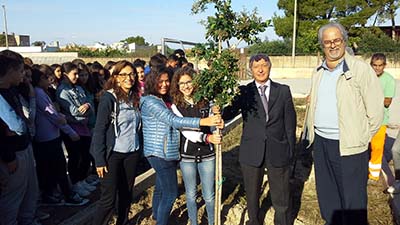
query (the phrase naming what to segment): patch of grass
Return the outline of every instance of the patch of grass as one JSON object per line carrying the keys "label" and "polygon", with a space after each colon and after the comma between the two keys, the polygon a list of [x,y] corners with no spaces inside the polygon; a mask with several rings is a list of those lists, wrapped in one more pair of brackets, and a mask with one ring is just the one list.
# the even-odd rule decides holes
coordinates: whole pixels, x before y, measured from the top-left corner
{"label": "patch of grass", "polygon": [[228,151],[240,145],[241,138],[242,132],[242,123],[239,124],[225,135],[223,137],[222,150],[223,152]]}

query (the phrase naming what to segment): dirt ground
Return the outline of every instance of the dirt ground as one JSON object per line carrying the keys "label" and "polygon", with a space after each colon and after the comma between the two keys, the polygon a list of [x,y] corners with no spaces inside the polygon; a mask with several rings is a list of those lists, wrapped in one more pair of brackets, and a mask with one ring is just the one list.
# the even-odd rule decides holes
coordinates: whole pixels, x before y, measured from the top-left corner
{"label": "dirt ground", "polygon": [[[247,219],[246,206],[246,200],[240,168],[238,161],[238,148],[237,146],[223,153],[223,176],[225,180],[223,184],[223,192],[222,196],[223,208],[221,213],[223,224],[230,225],[243,225]],[[316,225],[324,222],[320,216],[316,195],[314,175],[312,170],[307,181],[303,183],[299,180],[292,180],[291,189],[293,198],[294,212],[293,211],[294,224]],[[373,185],[368,186],[369,200],[369,207],[368,209],[370,225],[378,225],[393,224],[392,219],[391,210],[389,204],[389,196],[383,193],[384,188],[383,183],[378,183]],[[137,204],[132,204],[130,224],[150,225],[152,187],[138,200]],[[180,180],[181,185],[179,190],[180,194],[175,204],[170,219],[169,224],[174,225],[184,225],[188,224],[188,217],[185,202],[184,187]],[[273,210],[268,192],[268,183],[266,175],[265,177],[263,187],[265,187],[261,200],[261,208],[264,213],[264,224],[268,225],[273,223]],[[199,224],[207,224],[204,201],[198,197],[199,217]],[[241,132],[236,129],[231,132]]]}
{"label": "dirt ground", "polygon": [[[224,176],[222,199],[223,206],[221,214],[223,224],[230,225],[243,225],[247,219],[246,200],[240,168],[238,161],[238,147],[240,142],[241,130],[241,124],[224,136],[223,153],[223,178]],[[291,180],[291,191],[293,198],[293,203],[294,209],[293,216],[294,224],[316,225],[324,223],[320,216],[316,195],[314,175],[308,155],[304,155],[299,163],[304,166],[299,169],[305,181],[305,183],[298,179]],[[390,201],[389,195],[383,193],[384,187],[383,182],[379,182],[368,186],[369,202],[368,213],[370,225],[384,225],[393,223],[389,201]],[[155,187],[151,187],[138,197],[131,206],[129,225],[148,225],[153,224],[151,217],[152,210],[151,205],[152,194]],[[169,224],[174,225],[184,225],[188,224],[188,216],[185,202],[184,187],[181,178],[179,178],[179,196],[175,203],[170,217]],[[58,224],[65,219],[86,207],[59,207],[57,208],[45,208],[44,210],[49,212],[53,215],[51,219],[43,221],[43,225],[49,225]],[[273,210],[268,192],[268,183],[266,175],[263,186],[264,191],[260,200],[265,225],[273,224]],[[305,99],[295,99],[296,108],[298,120],[298,127],[297,134],[300,135],[304,116],[305,106]],[[199,196],[198,201],[199,215],[198,219],[200,224],[207,224],[207,218],[204,201]],[[91,202],[98,200],[99,193],[97,192],[91,196]]]}
{"label": "dirt ground", "polygon": [[[223,176],[224,178],[222,200],[223,204],[222,213],[222,223],[228,225],[243,225],[247,219],[246,206],[246,200],[240,168],[238,161],[238,147],[240,143],[241,129],[241,124],[224,136],[223,153]],[[311,169],[311,162],[308,154],[300,159],[303,166],[300,170],[303,177],[309,174],[308,179],[304,179],[306,182],[296,179],[291,180],[291,186],[292,198],[294,209],[293,216],[294,224],[316,225],[325,223],[320,216],[318,204],[316,196],[314,173]],[[368,216],[370,225],[380,225],[393,224],[389,201],[390,201],[389,195],[382,193],[385,188],[383,182],[379,182],[368,186],[368,192],[369,196],[368,205]],[[153,188],[150,188],[138,201],[137,203],[132,205],[130,224],[144,225],[151,224],[151,198]],[[179,197],[175,203],[170,219],[169,224],[174,225],[184,225],[188,224],[188,217],[185,202],[184,187],[180,179]],[[268,192],[268,183],[266,175],[263,183],[264,191],[260,200],[264,218],[264,224],[268,225],[273,223],[273,210]],[[297,134],[300,135],[304,121],[305,107],[305,99],[293,99],[296,106],[298,126]],[[200,197],[198,198],[199,216],[199,224],[207,224],[207,220],[204,201]]]}

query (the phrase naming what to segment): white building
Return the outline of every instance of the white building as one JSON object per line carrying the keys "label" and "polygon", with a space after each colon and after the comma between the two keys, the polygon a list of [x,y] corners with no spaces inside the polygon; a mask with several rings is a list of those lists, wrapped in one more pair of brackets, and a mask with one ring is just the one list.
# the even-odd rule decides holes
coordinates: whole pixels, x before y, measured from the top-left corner
{"label": "white building", "polygon": [[90,48],[104,50],[108,48],[110,46],[104,43],[98,42],[97,42]]}
{"label": "white building", "polygon": [[116,42],[110,45],[111,48],[113,49],[124,50],[128,50],[128,44],[124,42],[123,42],[119,41],[121,42]]}

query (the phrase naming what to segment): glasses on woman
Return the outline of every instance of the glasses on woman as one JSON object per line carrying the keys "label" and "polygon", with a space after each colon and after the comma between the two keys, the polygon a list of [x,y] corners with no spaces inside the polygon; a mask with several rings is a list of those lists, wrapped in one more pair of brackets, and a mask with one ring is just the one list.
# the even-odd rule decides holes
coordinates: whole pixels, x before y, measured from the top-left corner
{"label": "glasses on woman", "polygon": [[190,81],[182,82],[178,82],[178,84],[180,87],[187,86],[192,86],[193,83],[191,79]]}
{"label": "glasses on woman", "polygon": [[129,77],[134,79],[136,76],[136,74],[134,73],[120,73],[122,74],[117,74],[118,76],[124,78],[122,79],[127,79]]}

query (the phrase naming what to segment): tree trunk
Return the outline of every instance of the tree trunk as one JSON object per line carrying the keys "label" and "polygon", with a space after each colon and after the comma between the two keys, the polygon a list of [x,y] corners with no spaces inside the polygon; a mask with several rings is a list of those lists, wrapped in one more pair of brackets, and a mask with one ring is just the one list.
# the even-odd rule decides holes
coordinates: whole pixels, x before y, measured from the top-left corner
{"label": "tree trunk", "polygon": [[392,32],[392,40],[395,41],[396,39],[396,31],[395,16],[395,11],[393,10],[392,9],[390,15],[391,19],[392,29],[391,28]]}

